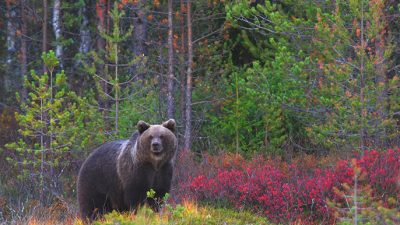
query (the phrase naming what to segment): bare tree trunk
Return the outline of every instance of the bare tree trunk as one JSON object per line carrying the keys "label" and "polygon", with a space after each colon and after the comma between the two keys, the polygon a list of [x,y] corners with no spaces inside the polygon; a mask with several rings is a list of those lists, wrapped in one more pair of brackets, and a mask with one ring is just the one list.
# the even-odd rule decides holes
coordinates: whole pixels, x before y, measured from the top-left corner
{"label": "bare tree trunk", "polygon": [[[27,7],[27,0],[21,0],[20,4],[21,10],[21,30],[22,36],[21,40],[20,53],[20,58],[21,76],[21,80],[23,80],[23,76],[27,76],[28,71],[27,64],[28,64],[27,59],[27,42],[26,38],[28,35],[27,29],[27,25],[28,21],[27,20],[25,7]],[[19,87],[21,91],[21,96],[23,100],[27,99],[27,91],[23,84],[23,82],[21,82],[20,87]]]}
{"label": "bare tree trunk", "polygon": [[16,63],[15,61],[17,48],[16,37],[17,28],[16,21],[17,13],[16,4],[12,1],[6,1],[7,13],[6,12],[7,24],[7,57],[6,59],[7,69],[6,73],[4,77],[4,89],[5,93],[9,93],[12,91],[13,79],[13,74],[16,73],[15,68]]}
{"label": "bare tree trunk", "polygon": [[193,52],[192,33],[192,29],[191,6],[191,1],[189,0],[187,2],[187,16],[188,38],[188,60],[187,75],[186,90],[185,115],[186,119],[185,122],[184,145],[184,150],[186,151],[190,150],[191,146],[191,133],[192,125],[191,127],[192,120],[191,122],[192,114],[192,78],[193,56]]}
{"label": "bare tree trunk", "polygon": [[360,126],[361,124],[360,131],[360,146],[359,146],[361,151],[365,150],[365,143],[366,145],[365,138],[366,133],[365,130],[365,123],[367,111],[365,105],[365,95],[364,90],[365,92],[364,61],[365,48],[364,35],[364,5],[362,0],[361,6],[362,4],[361,13],[362,13],[361,20],[361,50],[360,74],[360,95],[361,111],[360,109],[361,117],[361,121]]}
{"label": "bare tree trunk", "polygon": [[56,57],[57,57],[59,61],[59,65],[62,70],[64,68],[63,63],[63,50],[61,42],[62,36],[61,17],[61,0],[54,0],[53,13],[52,23],[55,36],[56,40]]}
{"label": "bare tree trunk", "polygon": [[[146,0],[141,0],[137,2],[136,16],[134,19],[134,53],[136,57],[143,57],[147,55],[147,50],[145,42],[147,41],[147,22],[145,4],[146,4]],[[138,79],[142,79],[144,78],[144,74],[140,73],[139,72],[138,74],[140,65],[144,64],[142,60],[140,60],[137,64],[133,66],[131,73],[137,75]]]}
{"label": "bare tree trunk", "polygon": [[175,107],[174,98],[174,84],[175,80],[173,68],[174,66],[174,59],[173,38],[173,17],[172,15],[173,11],[172,0],[168,0],[168,83],[167,104],[167,114],[168,118],[174,118]]}
{"label": "bare tree trunk", "polygon": [[[48,4],[47,0],[43,0],[43,13],[42,30],[42,52],[47,52],[47,41],[48,43],[47,35],[48,37],[47,32],[48,14]],[[47,71],[46,67],[43,63],[43,73],[46,73]]]}
{"label": "bare tree trunk", "polygon": [[181,13],[180,18],[181,38],[181,58],[180,81],[180,104],[181,116],[182,124],[185,124],[185,102],[186,82],[186,74],[184,69],[186,52],[185,43],[185,26],[184,9],[185,7],[184,0],[180,0],[180,7]]}
{"label": "bare tree trunk", "polygon": [[134,35],[136,43],[135,46],[135,52],[136,56],[145,55],[146,51],[145,42],[147,39],[147,24],[146,13],[145,8],[146,0],[142,0],[138,2],[137,17],[134,22]]}

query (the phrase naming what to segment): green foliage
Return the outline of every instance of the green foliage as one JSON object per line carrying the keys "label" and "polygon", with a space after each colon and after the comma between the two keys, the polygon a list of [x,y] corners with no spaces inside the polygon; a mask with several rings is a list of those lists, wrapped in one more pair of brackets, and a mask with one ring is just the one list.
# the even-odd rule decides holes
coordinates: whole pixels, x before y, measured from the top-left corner
{"label": "green foliage", "polygon": [[[398,83],[398,77],[389,78],[386,73],[389,64],[383,62],[392,55],[393,47],[390,43],[391,36],[386,38],[381,33],[386,31],[384,26],[387,22],[382,15],[384,9],[381,0],[375,4],[369,5],[360,1],[351,1],[350,3],[338,2],[335,6],[336,14],[320,10],[317,16],[318,20],[315,25],[316,35],[314,41],[316,49],[313,64],[319,69],[309,75],[317,77],[318,88],[313,89],[311,93],[314,98],[314,110],[319,108],[321,112],[317,114],[319,118],[313,118],[316,124],[309,129],[309,134],[314,142],[330,148],[352,149],[366,145],[366,139],[384,147],[398,136],[394,115],[396,111],[387,106],[392,97],[387,96],[388,91],[393,92],[393,96],[398,96],[398,91],[393,84]],[[396,109],[399,102],[390,102]],[[367,46],[370,39],[375,46]]]}
{"label": "green foliage", "polygon": [[147,199],[148,198],[154,198],[156,193],[154,190],[155,189],[150,189],[150,190],[146,192]]}
{"label": "green foliage", "polygon": [[228,79],[223,82],[226,82],[224,86],[229,87],[227,91],[228,95],[216,116],[215,113],[208,115],[212,122],[209,134],[212,138],[216,138],[215,142],[220,145],[219,147],[225,150],[236,151],[249,152],[257,150],[262,143],[263,139],[263,132],[262,113],[259,108],[258,102],[252,100],[246,91],[245,77],[239,77],[244,72],[240,71],[234,71]]}
{"label": "green foliage", "polygon": [[99,114],[96,108],[90,107],[87,99],[78,96],[68,88],[64,71],[58,72],[53,78],[53,72],[58,63],[55,53],[51,51],[42,55],[44,63],[50,72],[50,76],[46,73],[42,75],[38,75],[35,71],[31,71],[32,80],[28,80],[25,76],[25,86],[29,91],[29,96],[27,100],[21,103],[21,112],[17,112],[15,116],[20,128],[19,132],[23,137],[14,142],[5,146],[15,152],[15,158],[7,157],[7,161],[16,167],[20,168],[20,172],[17,177],[22,181],[32,180],[39,181],[41,187],[33,187],[35,192],[39,188],[41,193],[51,181],[57,183],[58,178],[62,173],[64,169],[70,167],[70,162],[67,157],[69,155],[82,155],[82,151],[90,146],[96,145],[104,139],[99,129],[102,125]]}
{"label": "green foliage", "polygon": [[304,97],[305,87],[305,69],[310,62],[309,58],[304,56],[301,52],[297,56],[287,47],[289,43],[283,39],[276,41],[272,38],[268,41],[277,49],[273,60],[263,61],[255,61],[250,65],[242,69],[237,69],[231,72],[229,77],[224,81],[229,88],[220,112],[217,116],[209,115],[215,126],[211,130],[216,129],[215,137],[218,138],[219,142],[225,149],[232,150],[235,148],[235,135],[239,142],[239,148],[243,151],[263,151],[267,153],[282,154],[284,145],[287,144],[289,139],[297,139],[305,137],[305,133],[299,124],[300,119],[298,114],[294,114],[293,110],[306,104]]}
{"label": "green foliage", "polygon": [[229,34],[234,36],[225,42],[224,47],[230,54],[229,63],[223,62],[225,75],[219,85],[227,91],[219,96],[224,100],[207,114],[213,124],[205,131],[214,135],[218,148],[247,151],[261,151],[282,154],[286,148],[293,149],[300,147],[307,149],[314,148],[334,150],[348,150],[363,146],[385,146],[395,143],[399,134],[396,121],[399,105],[398,75],[388,76],[387,71],[391,64],[389,59],[393,54],[392,34],[385,35],[388,22],[384,16],[385,4],[381,0],[372,5],[362,1],[313,3],[309,1],[289,1],[274,3],[268,1],[258,4],[247,1],[235,1],[226,5],[226,14],[230,27]]}
{"label": "green foliage", "polygon": [[63,1],[61,7],[63,8],[61,8],[63,12],[63,23],[65,27],[69,29],[80,26],[82,23],[82,16],[78,14],[77,15],[77,11],[85,5],[85,0],[76,0],[78,1],[69,2]]}
{"label": "green foliage", "polygon": [[150,208],[144,207],[139,209],[136,215],[128,214],[130,213],[119,213],[114,211],[106,215],[104,219],[94,222],[94,224],[127,224],[150,224],[154,225],[159,224],[180,224],[184,225],[189,224],[242,224],[269,224],[265,219],[257,216],[249,212],[243,211],[239,212],[228,209],[207,207],[199,207],[190,203],[185,203],[182,205],[171,206],[165,209],[160,214],[154,213]]}

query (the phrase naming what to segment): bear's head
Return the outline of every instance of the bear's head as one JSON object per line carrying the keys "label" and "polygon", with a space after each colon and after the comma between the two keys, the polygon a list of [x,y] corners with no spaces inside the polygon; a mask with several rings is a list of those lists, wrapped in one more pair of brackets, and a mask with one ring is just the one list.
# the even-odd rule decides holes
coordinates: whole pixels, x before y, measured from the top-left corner
{"label": "bear's head", "polygon": [[177,139],[174,133],[175,131],[175,120],[171,119],[165,122],[160,125],[150,125],[143,121],[139,121],[137,125],[138,129],[139,135],[137,142],[137,150],[139,155],[144,157],[153,164],[157,168],[165,163],[170,161],[174,159],[177,148]]}

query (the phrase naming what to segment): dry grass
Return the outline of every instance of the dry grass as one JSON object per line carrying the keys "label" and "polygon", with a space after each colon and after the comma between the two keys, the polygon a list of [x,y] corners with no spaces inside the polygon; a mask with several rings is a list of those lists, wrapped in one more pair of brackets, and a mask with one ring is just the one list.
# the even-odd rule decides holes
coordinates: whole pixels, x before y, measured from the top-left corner
{"label": "dry grass", "polygon": [[5,209],[4,221],[0,221],[0,224],[15,224],[44,225],[73,224],[77,224],[77,209],[76,205],[71,202],[67,201],[63,199],[57,199],[51,206],[47,207],[41,206],[39,202],[35,200],[22,205],[19,209],[16,209],[8,206],[6,211]]}

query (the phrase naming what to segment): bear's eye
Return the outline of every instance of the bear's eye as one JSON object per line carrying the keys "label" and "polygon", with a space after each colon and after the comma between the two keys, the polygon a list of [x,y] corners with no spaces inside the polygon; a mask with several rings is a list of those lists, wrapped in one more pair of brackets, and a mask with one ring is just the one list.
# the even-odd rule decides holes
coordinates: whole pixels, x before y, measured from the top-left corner
{"label": "bear's eye", "polygon": [[164,137],[164,135],[160,135],[160,139],[163,139]]}
{"label": "bear's eye", "polygon": [[149,135],[150,139],[153,139],[153,135]]}

